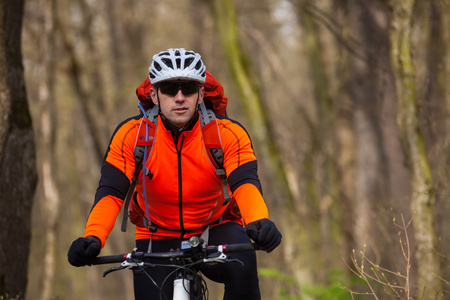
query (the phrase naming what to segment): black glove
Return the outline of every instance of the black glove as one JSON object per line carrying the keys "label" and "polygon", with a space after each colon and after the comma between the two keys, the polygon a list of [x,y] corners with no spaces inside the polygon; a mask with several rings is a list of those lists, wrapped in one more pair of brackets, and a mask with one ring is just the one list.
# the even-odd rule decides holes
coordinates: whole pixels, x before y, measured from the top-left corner
{"label": "black glove", "polygon": [[247,224],[246,229],[248,236],[252,239],[260,246],[261,250],[265,250],[268,253],[272,251],[281,243],[282,235],[278,230],[276,226],[271,220],[267,219],[261,219]]}
{"label": "black glove", "polygon": [[89,236],[85,238],[80,237],[74,241],[69,249],[68,254],[68,260],[71,265],[79,267],[87,265],[91,263],[92,259],[93,259],[99,255],[101,248],[101,243],[100,239],[94,236]]}

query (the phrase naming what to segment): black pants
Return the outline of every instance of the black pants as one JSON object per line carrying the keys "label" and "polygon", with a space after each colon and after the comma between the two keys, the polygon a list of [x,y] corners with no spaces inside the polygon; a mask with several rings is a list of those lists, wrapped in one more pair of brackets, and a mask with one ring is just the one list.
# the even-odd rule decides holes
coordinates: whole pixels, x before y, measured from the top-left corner
{"label": "black pants", "polygon": [[[210,265],[204,265],[200,267],[201,273],[211,280],[216,282],[223,283],[225,288],[224,296],[224,300],[257,300],[261,299],[257,271],[256,255],[254,251],[233,253],[232,258],[238,259],[244,263],[244,267],[237,263],[229,263]],[[134,288],[136,300],[163,299],[173,300],[173,283],[175,278],[174,274],[161,286],[166,277],[175,269],[166,267],[154,267],[145,269],[159,287],[156,286],[143,272],[138,270],[134,272]],[[238,243],[247,243],[251,242],[242,226],[233,222],[221,224],[209,230],[209,245],[214,245]],[[176,239],[160,240],[154,239],[152,242],[152,252],[166,252],[172,249],[180,248],[181,243],[181,239]],[[137,240],[136,245],[139,251],[147,251],[150,240]],[[166,297],[160,298],[160,287]]]}

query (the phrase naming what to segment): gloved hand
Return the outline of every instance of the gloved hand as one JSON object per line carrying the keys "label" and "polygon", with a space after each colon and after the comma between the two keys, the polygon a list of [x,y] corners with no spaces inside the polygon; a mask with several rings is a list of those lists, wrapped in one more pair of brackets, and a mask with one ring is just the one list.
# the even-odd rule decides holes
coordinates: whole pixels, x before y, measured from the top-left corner
{"label": "gloved hand", "polygon": [[89,236],[85,238],[80,237],[74,241],[69,249],[68,254],[68,260],[71,265],[79,267],[87,265],[91,262],[91,260],[98,256],[102,247],[100,239],[94,236]]}
{"label": "gloved hand", "polygon": [[267,219],[261,219],[247,224],[246,229],[248,236],[252,239],[260,246],[261,250],[265,250],[268,253],[272,251],[281,243],[282,235],[278,230],[276,226],[271,220]]}

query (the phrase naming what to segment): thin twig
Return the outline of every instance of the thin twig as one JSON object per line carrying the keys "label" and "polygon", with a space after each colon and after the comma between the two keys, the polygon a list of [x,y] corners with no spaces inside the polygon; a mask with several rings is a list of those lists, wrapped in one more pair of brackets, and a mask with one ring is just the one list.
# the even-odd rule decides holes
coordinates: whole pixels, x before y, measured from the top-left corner
{"label": "thin twig", "polygon": [[[401,215],[401,224],[397,224],[395,218],[393,218],[393,223],[399,238],[402,253],[406,263],[406,275],[384,268],[375,263],[365,255],[366,244],[360,253],[361,255],[361,260],[359,264],[358,259],[354,249],[351,258],[354,267],[350,267],[344,259],[345,264],[349,270],[363,280],[371,292],[369,293],[359,293],[344,287],[351,295],[353,300],[353,295],[373,295],[377,300],[378,298],[371,283],[371,281],[378,283],[389,288],[392,292],[387,289],[383,291],[389,295],[394,295],[401,300],[402,298],[400,291],[404,292],[408,300],[410,299],[410,277],[411,251],[409,237],[407,231],[412,219],[407,223],[406,223],[402,214]],[[405,282],[404,286],[397,284],[398,279],[404,280]],[[371,274],[366,268],[366,262],[370,268],[372,272]],[[387,276],[388,273],[394,276],[390,281]],[[404,234],[404,240],[402,237]]]}

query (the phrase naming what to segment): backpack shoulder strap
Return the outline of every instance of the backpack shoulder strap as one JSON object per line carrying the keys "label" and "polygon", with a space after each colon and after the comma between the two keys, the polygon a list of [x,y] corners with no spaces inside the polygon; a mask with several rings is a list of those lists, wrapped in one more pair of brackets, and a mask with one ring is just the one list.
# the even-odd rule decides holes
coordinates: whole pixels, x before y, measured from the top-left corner
{"label": "backpack shoulder strap", "polygon": [[211,162],[216,170],[216,175],[220,176],[222,180],[223,184],[223,191],[225,199],[222,205],[226,205],[231,199],[227,186],[228,180],[226,172],[224,168],[224,155],[222,146],[220,138],[219,130],[216,118],[214,113],[210,110],[206,109],[203,101],[200,105],[201,119],[200,119],[202,131],[202,135],[207,154]]}
{"label": "backpack shoulder strap", "polygon": [[142,119],[139,127],[134,149],[135,169],[134,175],[132,179],[126,196],[124,202],[124,208],[123,213],[121,230],[125,233],[127,228],[128,210],[130,200],[134,192],[138,176],[143,167],[143,164],[145,149],[147,146],[147,157],[150,154],[153,144],[154,139],[156,132],[159,108],[158,106],[155,106],[146,112]]}

